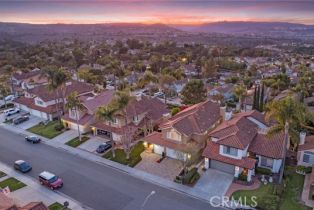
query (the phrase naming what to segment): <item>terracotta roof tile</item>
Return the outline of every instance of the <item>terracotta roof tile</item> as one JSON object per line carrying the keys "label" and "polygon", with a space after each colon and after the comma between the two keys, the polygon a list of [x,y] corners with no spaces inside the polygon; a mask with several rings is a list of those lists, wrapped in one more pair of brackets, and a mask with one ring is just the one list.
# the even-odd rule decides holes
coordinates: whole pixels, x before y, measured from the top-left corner
{"label": "terracotta roof tile", "polygon": [[[31,109],[37,110],[43,112],[50,114],[56,113],[57,112],[57,108],[56,105],[52,105],[45,107],[37,106],[35,103],[33,98],[20,97],[14,100],[14,102],[18,104],[24,105]],[[60,105],[61,107],[61,102]]]}
{"label": "terracotta roof tile", "polygon": [[306,136],[305,141],[306,142],[302,145],[299,145],[298,147],[298,151],[313,150],[314,150],[314,135],[310,135],[312,136]]}
{"label": "terracotta roof tile", "polygon": [[112,90],[108,90],[101,93],[93,98],[90,99],[86,98],[82,103],[85,107],[93,113],[95,113],[98,107],[107,105],[111,102],[114,97],[114,91]]}

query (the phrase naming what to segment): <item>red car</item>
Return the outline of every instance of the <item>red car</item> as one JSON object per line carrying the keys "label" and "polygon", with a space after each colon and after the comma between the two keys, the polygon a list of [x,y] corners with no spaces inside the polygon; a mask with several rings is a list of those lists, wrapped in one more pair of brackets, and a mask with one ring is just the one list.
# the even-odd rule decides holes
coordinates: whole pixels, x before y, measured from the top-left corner
{"label": "red car", "polygon": [[53,190],[60,188],[63,186],[63,182],[62,179],[55,175],[49,172],[45,171],[39,174],[39,180],[40,184],[44,185],[48,187]]}

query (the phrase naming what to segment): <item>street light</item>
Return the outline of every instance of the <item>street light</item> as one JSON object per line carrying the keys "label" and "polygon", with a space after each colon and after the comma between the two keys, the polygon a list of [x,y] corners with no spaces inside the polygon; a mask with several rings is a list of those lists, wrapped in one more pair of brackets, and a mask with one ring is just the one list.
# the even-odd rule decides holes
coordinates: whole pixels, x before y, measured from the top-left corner
{"label": "street light", "polygon": [[155,191],[151,191],[151,192],[145,199],[141,207],[141,210],[144,210],[144,207],[150,197],[154,195],[156,192]]}

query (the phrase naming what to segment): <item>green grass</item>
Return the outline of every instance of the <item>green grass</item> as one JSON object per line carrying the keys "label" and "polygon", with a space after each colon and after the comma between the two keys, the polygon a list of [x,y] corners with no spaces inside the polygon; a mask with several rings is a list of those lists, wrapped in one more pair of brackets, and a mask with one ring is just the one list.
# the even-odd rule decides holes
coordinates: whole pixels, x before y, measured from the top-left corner
{"label": "green grass", "polygon": [[242,202],[246,196],[247,205],[252,205],[253,203],[251,199],[252,196],[256,196],[256,200],[260,209],[267,210],[278,210],[276,209],[283,210],[310,210],[311,208],[305,206],[299,202],[300,199],[304,181],[304,176],[295,173],[295,168],[290,167],[286,167],[285,176],[284,182],[286,187],[283,189],[282,193],[278,193],[277,189],[281,186],[272,184],[262,185],[259,189],[253,190],[241,190],[233,193],[232,197],[236,200],[242,198]]}
{"label": "green grass", "polygon": [[63,133],[63,131],[57,131],[54,127],[60,123],[59,121],[52,121],[47,124],[48,125],[43,125],[39,124],[32,127],[26,130],[36,134],[45,137],[49,139],[51,139]]}
{"label": "green grass", "polygon": [[133,147],[131,153],[130,152],[130,157],[127,161],[126,156],[126,155],[123,149],[116,149],[115,152],[116,155],[114,159],[112,156],[112,152],[110,151],[103,155],[104,158],[117,162],[121,164],[127,165],[131,167],[133,167],[142,160],[141,156],[140,155],[144,150],[143,142],[141,141],[140,141]]}
{"label": "green grass", "polygon": [[79,137],[77,137],[65,143],[67,145],[73,147],[77,147],[88,140],[89,140],[89,137],[85,136],[82,136],[82,140],[80,142]]}
{"label": "green grass", "polygon": [[49,206],[48,207],[49,210],[71,210],[68,208],[65,209],[62,204],[61,204],[57,202],[54,203]]}
{"label": "green grass", "polygon": [[15,191],[26,186],[27,185],[23,183],[16,179],[12,177],[7,179],[6,179],[1,182],[0,183],[0,188],[4,188],[8,186],[9,187],[11,192]]}
{"label": "green grass", "polygon": [[5,177],[7,174],[1,171],[0,172],[0,178]]}

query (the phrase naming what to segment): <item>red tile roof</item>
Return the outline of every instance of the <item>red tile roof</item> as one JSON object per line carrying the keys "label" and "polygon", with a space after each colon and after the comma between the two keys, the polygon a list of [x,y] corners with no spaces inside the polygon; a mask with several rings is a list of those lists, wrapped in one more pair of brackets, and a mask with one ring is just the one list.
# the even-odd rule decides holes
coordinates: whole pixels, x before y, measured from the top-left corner
{"label": "red tile roof", "polygon": [[112,90],[108,90],[101,93],[93,98],[90,99],[86,98],[82,103],[87,109],[93,113],[95,113],[98,107],[107,105],[111,102],[114,97],[114,91]]}
{"label": "red tile roof", "polygon": [[312,136],[306,136],[305,141],[306,142],[302,145],[299,145],[298,147],[298,151],[313,150],[314,150],[314,135],[310,135]]}
{"label": "red tile roof", "polygon": [[[31,109],[36,110],[50,114],[56,113],[57,111],[57,109],[56,105],[52,105],[45,107],[37,106],[35,103],[33,98],[20,97],[14,100],[14,102],[18,104],[24,105]],[[60,106],[61,108],[61,104],[60,102]]]}
{"label": "red tile roof", "polygon": [[190,107],[185,109],[169,119],[165,122],[160,125],[161,129],[173,127],[179,132],[189,136],[192,134],[202,134],[211,128],[215,123],[221,119],[220,113],[220,109],[218,104],[207,100],[207,101],[196,104]]}
{"label": "red tile roof", "polygon": [[149,143],[155,144],[166,147],[172,149],[184,152],[189,152],[187,153],[196,152],[200,150],[200,149],[194,141],[189,141],[191,142],[187,144],[183,144],[181,143],[163,139],[162,134],[163,133],[157,132],[153,132],[145,137],[144,140],[145,141]]}
{"label": "red tile roof", "polygon": [[254,153],[256,154],[275,159],[282,159],[284,156],[284,133],[279,133],[273,135],[269,137],[265,134],[257,134],[257,135],[251,144],[249,148],[249,151]]}
{"label": "red tile roof", "polygon": [[[78,124],[80,125],[84,125],[90,121],[93,117],[93,116],[86,113],[87,114],[85,114],[79,119]],[[75,119],[70,118],[68,113],[67,113],[62,117],[63,120],[68,121],[69,121],[76,124],[77,123]]]}
{"label": "red tile roof", "polygon": [[203,152],[203,156],[208,158],[214,160],[229,164],[243,168],[252,169],[255,167],[256,160],[248,157],[244,157],[241,159],[237,159],[224,156],[219,154],[219,144],[216,143],[211,141],[207,141],[207,145]]}
{"label": "red tile roof", "polygon": [[[89,84],[82,82],[77,81],[75,80],[71,80],[73,81],[69,82],[65,89],[65,97],[66,97],[71,93],[75,91],[79,94],[83,94],[87,93],[92,92],[94,88]],[[48,90],[48,85],[40,85],[28,90],[28,92],[36,96],[37,96],[45,102],[53,100],[56,98],[56,92],[52,92]]]}

